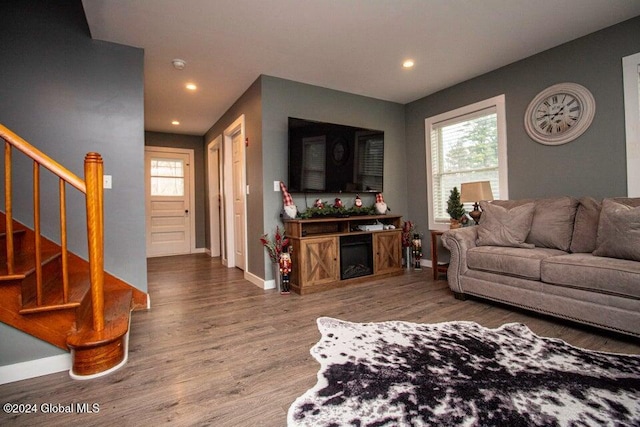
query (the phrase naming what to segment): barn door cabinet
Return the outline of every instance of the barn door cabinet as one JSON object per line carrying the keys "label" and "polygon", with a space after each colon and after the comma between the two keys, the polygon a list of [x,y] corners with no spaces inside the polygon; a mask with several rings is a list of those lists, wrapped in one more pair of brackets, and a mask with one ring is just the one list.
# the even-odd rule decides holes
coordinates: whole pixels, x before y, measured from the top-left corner
{"label": "barn door cabinet", "polygon": [[292,267],[290,278],[290,286],[293,291],[300,294],[312,293],[387,276],[402,274],[402,245],[401,215],[370,215],[341,218],[322,218],[285,220],[285,234],[290,240]]}

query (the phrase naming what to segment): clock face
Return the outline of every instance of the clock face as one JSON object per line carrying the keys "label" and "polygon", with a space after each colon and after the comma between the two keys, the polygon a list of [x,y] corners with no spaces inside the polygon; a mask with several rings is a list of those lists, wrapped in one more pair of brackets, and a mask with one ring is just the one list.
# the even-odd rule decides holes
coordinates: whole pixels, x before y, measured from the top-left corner
{"label": "clock face", "polygon": [[576,97],[568,93],[557,93],[548,97],[538,104],[535,110],[535,125],[539,132],[549,135],[566,133],[570,128],[578,123],[583,111],[582,106]]}
{"label": "clock face", "polygon": [[566,143],[575,139],[587,130],[593,119],[595,112],[595,102],[590,92],[582,86],[572,83],[562,83],[550,87],[539,93],[530,103],[525,114],[525,128],[528,134],[536,141],[547,145],[557,145]]}

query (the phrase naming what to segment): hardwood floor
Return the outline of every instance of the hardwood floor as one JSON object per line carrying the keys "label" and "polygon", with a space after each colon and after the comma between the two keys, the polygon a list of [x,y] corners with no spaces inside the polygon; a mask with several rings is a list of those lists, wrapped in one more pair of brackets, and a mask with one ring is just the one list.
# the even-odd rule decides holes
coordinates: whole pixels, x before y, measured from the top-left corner
{"label": "hardwood floor", "polygon": [[[320,337],[314,320],[320,316],[329,316],[356,322],[399,320],[428,323],[456,320],[471,320],[488,327],[496,327],[508,322],[523,322],[539,335],[561,338],[574,345],[602,351],[640,353],[638,341],[474,300],[461,301],[454,299],[445,280],[433,281],[431,270],[413,271],[400,276],[310,295],[281,295],[274,290],[264,291],[243,279],[241,270],[224,268],[219,260],[200,254],[150,259],[148,265],[152,310],[134,312],[131,323],[129,361],[124,368],[104,378],[88,381],[73,381],[64,372],[0,386],[0,401],[39,405],[37,414],[9,415],[0,412],[0,425],[111,425],[134,426],[159,424],[233,426],[286,426],[286,412],[293,400],[315,384],[319,365],[308,352]],[[66,406],[78,403],[99,404],[99,413],[87,414],[42,413],[42,403]]]}

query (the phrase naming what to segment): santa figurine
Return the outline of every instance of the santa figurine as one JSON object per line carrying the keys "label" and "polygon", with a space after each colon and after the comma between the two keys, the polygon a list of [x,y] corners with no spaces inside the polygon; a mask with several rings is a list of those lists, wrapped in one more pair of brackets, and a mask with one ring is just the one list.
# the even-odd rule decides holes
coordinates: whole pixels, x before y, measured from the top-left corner
{"label": "santa figurine", "polygon": [[376,196],[376,201],[374,205],[376,212],[380,215],[385,215],[388,209],[387,205],[384,201],[382,193],[378,193]]}
{"label": "santa figurine", "polygon": [[286,185],[280,180],[280,188],[283,194],[283,219],[295,219],[297,214],[297,208],[294,204],[291,196],[287,189]]}
{"label": "santa figurine", "polygon": [[335,198],[335,201],[333,207],[337,209],[343,207],[343,203],[340,198]]}
{"label": "santa figurine", "polygon": [[362,201],[359,196],[360,195],[356,195],[354,205],[357,208],[361,208],[362,206]]}
{"label": "santa figurine", "polygon": [[324,204],[320,198],[317,198],[314,203],[314,207],[318,209],[322,209],[324,208]]}

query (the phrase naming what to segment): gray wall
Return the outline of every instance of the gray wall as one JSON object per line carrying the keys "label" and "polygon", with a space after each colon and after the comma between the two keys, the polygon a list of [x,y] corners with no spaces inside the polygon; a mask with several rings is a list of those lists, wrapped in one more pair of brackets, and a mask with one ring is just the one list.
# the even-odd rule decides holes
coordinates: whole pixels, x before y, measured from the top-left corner
{"label": "gray wall", "polygon": [[205,208],[207,197],[205,186],[206,171],[205,168],[206,159],[205,154],[205,148],[202,136],[198,136],[153,132],[148,131],[144,133],[146,146],[167,147],[173,148],[190,149],[194,151],[194,166],[193,170],[195,181],[195,213],[194,211],[195,219],[196,239],[195,244],[196,248],[206,248],[205,231]]}
{"label": "gray wall", "polygon": [[[242,115],[245,114],[245,133],[249,141],[249,146],[245,148],[246,162],[246,181],[250,188],[250,193],[247,197],[247,239],[248,245],[247,250],[248,272],[264,278],[264,265],[262,261],[262,247],[258,247],[258,240],[262,232],[263,203],[262,178],[262,158],[263,154],[262,139],[262,116],[261,101],[262,97],[260,79],[257,79],[244,93],[207,132],[204,137],[205,150],[207,145],[217,137],[223,134],[224,130]],[[207,222],[206,233],[207,248],[210,248],[209,235],[209,226]],[[210,215],[206,206],[206,219]],[[222,173],[231,173],[229,170]]]}
{"label": "gray wall", "polygon": [[[55,159],[82,178],[84,153],[95,151],[103,155],[105,173],[113,176],[113,189],[105,191],[105,269],[143,291],[147,291],[144,201],[143,58],[142,49],[91,40],[80,1],[66,2],[27,1],[3,2],[0,18],[1,35],[0,122]],[[61,353],[57,349],[0,323],[0,366]],[[14,154],[14,214],[22,222],[32,226],[31,164],[22,155]],[[84,197],[68,187],[69,245],[72,251],[86,258],[87,251]],[[42,228],[45,236],[58,240],[57,183],[50,173],[42,171]]]}
{"label": "gray wall", "polygon": [[[261,76],[205,135],[205,144],[209,143],[242,114],[245,114],[249,146],[247,150],[247,180],[251,190],[248,199],[248,238],[249,272],[265,279],[272,279],[272,270],[268,267],[270,262],[259,240],[260,236],[266,232],[272,233],[276,226],[281,223],[282,193],[273,191],[273,181],[287,181],[287,157],[288,135],[287,125],[289,116],[377,129],[385,130],[385,189],[385,200],[394,213],[403,214],[407,210],[405,163],[404,109],[402,105],[267,76]],[[295,195],[294,200],[300,211],[305,209],[305,197]],[[342,195],[343,201],[350,207],[353,202],[353,195],[348,196]],[[333,200],[334,194],[313,195],[324,200]],[[364,204],[373,204],[373,195],[363,196]]]}
{"label": "gray wall", "polygon": [[[415,220],[421,232],[428,231],[426,190],[425,118],[504,93],[506,98],[509,192],[510,199],[566,195],[577,196],[590,195],[598,198],[626,195],[626,157],[622,71],[621,61],[623,57],[640,51],[640,16],[633,19],[557,47],[444,90],[406,105],[406,118],[408,173],[408,194],[417,196],[409,208],[409,216]],[[585,86],[593,93],[596,101],[596,115],[590,128],[578,139],[560,146],[546,146],[535,142],[526,135],[523,123],[525,110],[533,97],[546,87],[559,82],[575,82]]]}
{"label": "gray wall", "polygon": [[[381,130],[385,132],[384,199],[394,214],[406,215],[409,202],[406,191],[407,185],[405,145],[405,122],[404,107],[400,104],[361,96],[268,76],[262,76],[263,154],[262,162],[264,186],[264,217],[260,219],[264,225],[264,230],[272,232],[280,221],[279,216],[283,206],[282,193],[273,191],[273,181],[287,181],[288,117],[293,117]],[[320,194],[310,196],[306,203],[303,195],[293,195],[294,201],[299,211],[305,210],[318,197],[325,201],[333,202],[335,197],[340,197],[348,208],[352,206],[356,195]],[[375,200],[374,194],[361,195],[364,205],[372,205]],[[264,253],[265,264],[270,263]]]}

